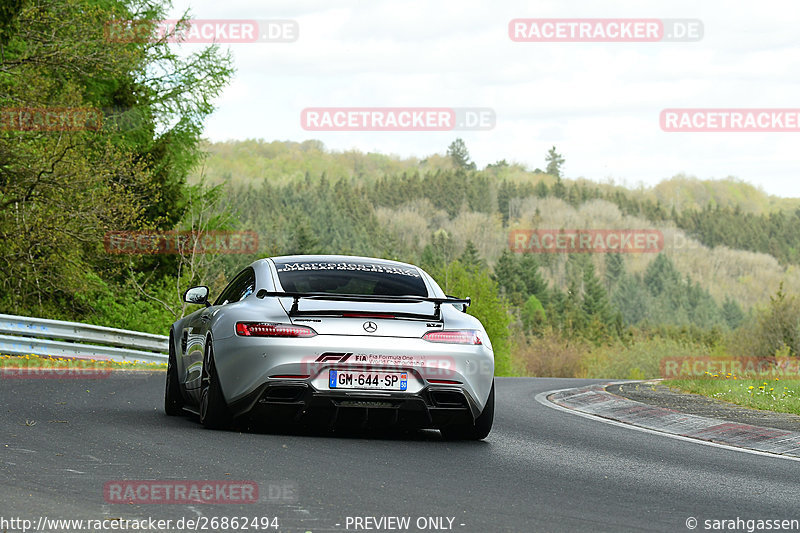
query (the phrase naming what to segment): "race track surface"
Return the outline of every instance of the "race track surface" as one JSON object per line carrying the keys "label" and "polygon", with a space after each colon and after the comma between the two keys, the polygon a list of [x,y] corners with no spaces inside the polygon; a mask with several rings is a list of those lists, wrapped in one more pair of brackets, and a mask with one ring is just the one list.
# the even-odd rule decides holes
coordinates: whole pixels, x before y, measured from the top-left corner
{"label": "race track surface", "polygon": [[[699,519],[697,530],[704,531],[704,520],[800,519],[800,463],[686,442],[606,424],[543,406],[533,398],[540,392],[589,384],[588,380],[516,378],[497,379],[497,408],[494,430],[485,442],[445,442],[436,431],[397,433],[212,431],[202,428],[193,417],[167,417],[162,411],[163,374],[115,374],[106,379],[0,379],[0,518],[54,519],[246,517],[278,517],[281,531],[417,531],[449,526],[458,532],[527,531],[685,531],[688,517]],[[104,484],[121,480],[247,480],[257,482],[261,501],[251,504],[117,504],[104,501]],[[409,529],[363,529],[370,521],[355,529],[354,517],[388,517],[410,517]],[[444,517],[440,524],[428,517]]]}

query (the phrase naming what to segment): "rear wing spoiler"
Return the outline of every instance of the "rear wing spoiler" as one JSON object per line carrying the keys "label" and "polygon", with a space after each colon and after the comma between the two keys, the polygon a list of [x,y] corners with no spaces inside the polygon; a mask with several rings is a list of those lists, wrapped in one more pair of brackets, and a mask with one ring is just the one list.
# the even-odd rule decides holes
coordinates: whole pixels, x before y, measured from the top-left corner
{"label": "rear wing spoiler", "polygon": [[300,299],[353,302],[392,303],[414,303],[429,302],[434,304],[434,315],[396,312],[390,314],[396,317],[423,319],[434,319],[439,320],[441,316],[441,304],[464,304],[469,307],[471,298],[460,299],[451,297],[440,298],[436,297],[414,296],[355,295],[344,294],[309,292],[278,292],[262,289],[257,292],[256,297],[260,299],[267,297],[288,297],[293,298],[293,303],[288,316],[305,316],[325,314],[330,315],[339,315],[351,312],[346,310],[302,311],[298,308]]}

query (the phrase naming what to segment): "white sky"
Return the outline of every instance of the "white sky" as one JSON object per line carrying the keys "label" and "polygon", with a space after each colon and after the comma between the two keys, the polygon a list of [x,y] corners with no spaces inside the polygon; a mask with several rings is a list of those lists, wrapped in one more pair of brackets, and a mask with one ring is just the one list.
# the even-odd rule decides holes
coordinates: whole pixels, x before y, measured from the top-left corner
{"label": "white sky", "polygon": [[[618,183],[651,185],[681,172],[706,180],[733,176],[760,186],[770,194],[800,197],[800,133],[665,133],[659,127],[659,112],[665,108],[800,108],[800,3],[790,1],[763,0],[758,2],[704,1],[500,1],[440,0],[434,1],[174,0],[174,17],[188,7],[194,19],[293,19],[299,23],[300,38],[294,43],[258,43],[223,45],[231,48],[238,73],[217,103],[218,109],[206,124],[205,136],[214,141],[237,139],[293,140],[320,139],[331,150],[351,149],[420,157],[443,152],[453,139],[462,137],[479,168],[500,159],[544,169],[544,154],[553,144],[565,158],[564,175],[602,181],[612,178]],[[489,107],[497,112],[497,127],[489,131],[409,132],[308,132],[300,127],[300,113],[303,108],[336,106]],[[704,37],[700,42],[612,43],[516,43],[508,37],[508,22],[515,18],[638,18],[699,18],[704,24]]]}

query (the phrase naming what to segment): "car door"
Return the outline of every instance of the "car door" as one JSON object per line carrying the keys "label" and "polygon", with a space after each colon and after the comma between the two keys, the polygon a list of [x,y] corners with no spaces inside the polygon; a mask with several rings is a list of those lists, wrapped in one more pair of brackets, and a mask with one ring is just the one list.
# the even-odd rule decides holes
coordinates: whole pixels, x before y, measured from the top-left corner
{"label": "car door", "polygon": [[202,366],[208,334],[211,327],[213,316],[217,313],[226,305],[240,300],[248,295],[255,289],[255,278],[253,269],[248,267],[237,275],[222,292],[213,305],[202,310],[194,315],[184,330],[183,339],[184,348],[183,352],[184,366],[187,370],[186,387],[187,391],[195,400],[199,401],[202,372]]}

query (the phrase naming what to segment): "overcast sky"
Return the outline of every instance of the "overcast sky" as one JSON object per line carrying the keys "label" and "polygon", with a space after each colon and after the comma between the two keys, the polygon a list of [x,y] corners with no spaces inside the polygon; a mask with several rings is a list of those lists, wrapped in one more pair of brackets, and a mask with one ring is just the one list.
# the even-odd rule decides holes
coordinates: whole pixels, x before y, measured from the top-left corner
{"label": "overcast sky", "polygon": [[[567,161],[562,171],[569,177],[647,186],[682,172],[703,179],[735,177],[760,186],[770,194],[800,197],[800,133],[663,132],[658,117],[664,108],[800,108],[800,5],[791,1],[732,2],[728,1],[536,1],[425,1],[175,0],[173,16],[188,8],[196,19],[293,19],[299,24],[299,38],[293,43],[243,43],[230,45],[238,73],[217,103],[218,109],[208,121],[204,135],[214,141],[237,139],[293,140],[320,139],[331,150],[351,149],[420,157],[443,151],[455,137],[462,137],[479,168],[500,159],[543,169],[545,152],[554,144]],[[305,107],[484,107],[496,111],[496,126],[488,131],[400,132],[313,132],[302,129],[299,116]],[[696,42],[537,43],[512,41],[508,34],[509,21],[516,18],[616,18],[701,19],[704,37]]]}

